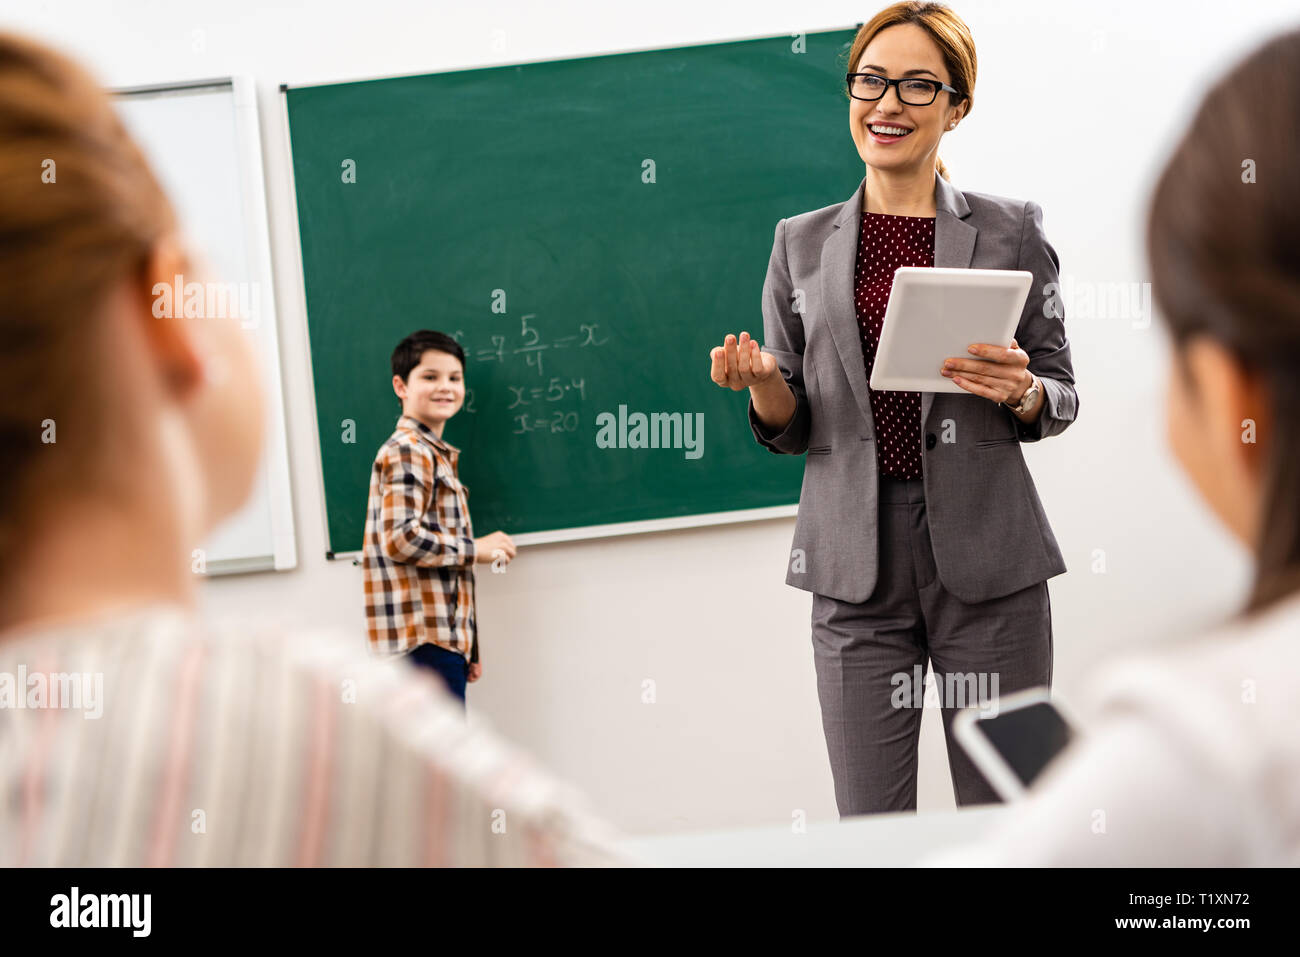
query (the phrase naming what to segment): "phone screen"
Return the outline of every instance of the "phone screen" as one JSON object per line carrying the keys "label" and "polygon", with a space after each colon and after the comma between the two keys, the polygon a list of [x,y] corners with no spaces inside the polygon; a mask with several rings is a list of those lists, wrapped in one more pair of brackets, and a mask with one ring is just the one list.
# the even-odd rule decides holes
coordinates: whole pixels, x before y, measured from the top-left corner
{"label": "phone screen", "polygon": [[993,717],[977,719],[976,726],[986,737],[1025,786],[1029,786],[1058,752],[1065,748],[1074,734],[1058,710],[1048,702],[1038,702],[1022,708],[1002,712]]}

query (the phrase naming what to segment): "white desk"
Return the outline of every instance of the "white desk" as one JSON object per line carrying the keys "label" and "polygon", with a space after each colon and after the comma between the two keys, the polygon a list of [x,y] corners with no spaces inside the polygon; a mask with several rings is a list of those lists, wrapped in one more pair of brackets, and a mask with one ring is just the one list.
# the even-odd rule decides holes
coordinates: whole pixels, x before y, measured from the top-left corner
{"label": "white desk", "polygon": [[910,866],[932,851],[951,848],[979,837],[1005,818],[1008,806],[995,803],[956,810],[864,816],[809,824],[805,833],[793,833],[789,825],[647,836],[625,839],[619,846],[634,859],[648,866],[687,867],[821,867]]}

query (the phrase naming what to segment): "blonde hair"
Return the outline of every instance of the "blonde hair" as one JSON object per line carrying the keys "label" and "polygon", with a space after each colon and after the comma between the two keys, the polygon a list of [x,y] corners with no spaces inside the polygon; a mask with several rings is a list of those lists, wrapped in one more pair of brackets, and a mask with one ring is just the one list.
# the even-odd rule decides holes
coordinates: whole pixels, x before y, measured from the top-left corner
{"label": "blonde hair", "polygon": [[[106,353],[98,320],[109,290],[134,270],[143,270],[155,243],[174,229],[174,212],[144,157],[125,130],[110,99],[89,74],[71,60],[38,43],[0,31],[0,244],[5,251],[0,263],[0,451],[6,466],[0,470],[0,562],[9,562],[20,549],[16,540],[24,525],[38,520],[32,501],[72,482],[104,454],[99,397],[94,390],[95,369]],[[55,443],[46,440],[48,422],[57,429]]]}
{"label": "blonde hair", "polygon": [[[942,4],[930,2],[898,2],[882,10],[858,30],[848,54],[846,73],[855,70],[867,46],[878,33],[891,26],[910,23],[925,29],[940,49],[951,79],[949,84],[957,90],[958,94],[948,94],[950,101],[967,101],[966,116],[973,110],[973,94],[977,70],[977,59],[974,41],[967,25],[955,12]],[[952,180],[942,158],[936,157],[936,170],[946,180]]]}

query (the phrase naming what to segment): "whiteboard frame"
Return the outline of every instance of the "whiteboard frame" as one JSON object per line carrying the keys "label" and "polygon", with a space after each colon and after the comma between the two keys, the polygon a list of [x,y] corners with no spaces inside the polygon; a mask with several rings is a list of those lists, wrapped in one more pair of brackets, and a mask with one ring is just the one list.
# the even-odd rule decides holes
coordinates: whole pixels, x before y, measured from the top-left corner
{"label": "whiteboard frame", "polygon": [[270,510],[273,554],[225,559],[206,564],[207,575],[223,575],[262,571],[283,571],[298,567],[279,343],[279,325],[276,309],[263,161],[255,81],[250,75],[231,76],[118,88],[111,91],[115,97],[122,96],[192,92],[204,88],[229,88],[232,94],[241,190],[241,201],[251,282],[261,289],[259,323],[267,323],[264,338],[270,354],[260,356],[267,382],[266,409],[268,433],[262,449]]}

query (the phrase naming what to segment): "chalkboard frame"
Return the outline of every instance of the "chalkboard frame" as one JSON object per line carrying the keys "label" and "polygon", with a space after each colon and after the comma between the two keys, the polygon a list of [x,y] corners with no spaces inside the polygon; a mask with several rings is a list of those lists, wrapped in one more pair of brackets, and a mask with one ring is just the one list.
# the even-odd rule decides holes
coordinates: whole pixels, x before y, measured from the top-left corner
{"label": "chalkboard frame", "polygon": [[[543,57],[530,60],[512,60],[435,70],[362,77],[322,79],[280,85],[282,122],[290,152],[289,175],[294,228],[297,236],[299,294],[305,318],[307,314],[307,280],[304,263],[298,199],[299,195],[294,167],[288,94],[290,90],[341,85],[378,80],[395,80],[530,65],[541,65],[612,56],[625,53],[654,53],[756,41],[798,38],[801,34],[793,33],[712,40],[691,44],[638,48],[579,54],[568,57]],[[797,490],[791,495],[795,502],[768,506],[558,528],[530,532],[512,533],[512,540],[521,545],[542,544],[676,530],[696,527],[795,517],[798,511]],[[322,507],[327,541],[331,541],[328,491],[326,487],[317,402],[316,378],[310,346],[307,357],[311,388],[312,417],[317,456],[317,466],[322,482]],[[357,565],[361,553],[359,549],[333,549],[332,543],[325,556],[331,560],[351,559]],[[853,33],[860,24],[851,27],[831,28],[814,31],[818,34]],[[309,341],[311,332],[309,319],[305,331]],[[476,534],[486,531],[476,528]]]}

